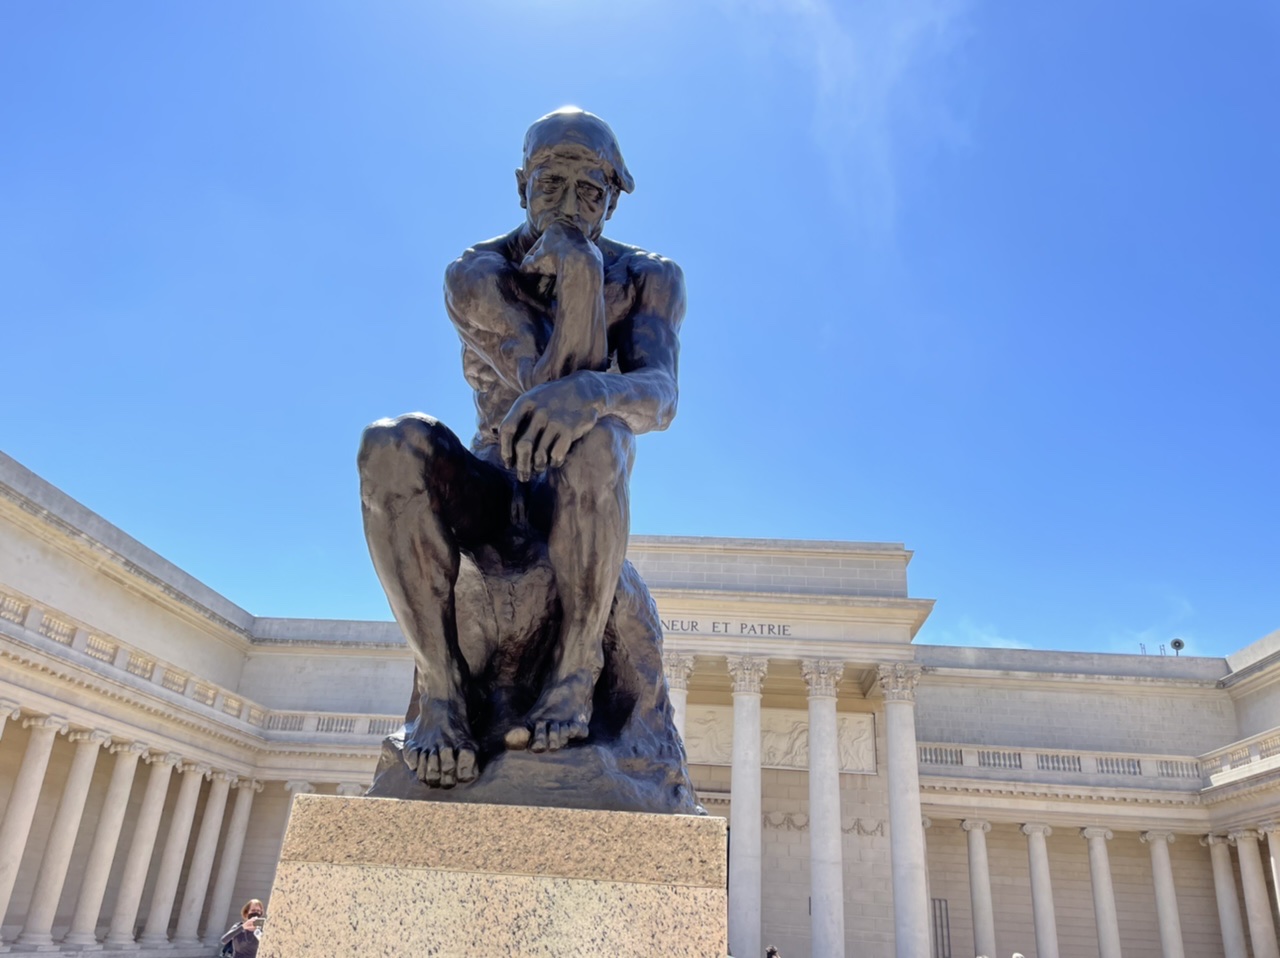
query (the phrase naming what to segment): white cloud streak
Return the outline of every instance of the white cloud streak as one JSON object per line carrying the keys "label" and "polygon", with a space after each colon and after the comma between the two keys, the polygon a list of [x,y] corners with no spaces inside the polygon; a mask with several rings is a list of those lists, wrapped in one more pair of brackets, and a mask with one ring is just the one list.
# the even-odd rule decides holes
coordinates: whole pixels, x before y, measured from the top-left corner
{"label": "white cloud streak", "polygon": [[906,148],[964,144],[968,132],[952,108],[953,60],[967,33],[968,0],[752,0],[748,3],[728,1],[725,7],[753,47],[763,45],[790,60],[790,66],[807,72],[812,85],[812,125],[814,137],[827,158],[831,186],[837,198],[859,210],[859,220],[878,232],[891,230],[897,212],[901,155]]}

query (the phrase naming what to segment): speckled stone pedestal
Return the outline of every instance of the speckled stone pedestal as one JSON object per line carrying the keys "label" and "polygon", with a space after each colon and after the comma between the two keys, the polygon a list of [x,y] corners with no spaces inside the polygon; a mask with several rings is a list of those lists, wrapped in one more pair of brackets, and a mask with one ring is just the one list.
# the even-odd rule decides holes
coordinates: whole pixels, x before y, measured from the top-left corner
{"label": "speckled stone pedestal", "polygon": [[654,955],[723,958],[727,952],[725,820],[707,817],[301,795],[295,799],[271,896],[259,958],[306,958],[336,955],[481,958],[573,958],[625,958]]}

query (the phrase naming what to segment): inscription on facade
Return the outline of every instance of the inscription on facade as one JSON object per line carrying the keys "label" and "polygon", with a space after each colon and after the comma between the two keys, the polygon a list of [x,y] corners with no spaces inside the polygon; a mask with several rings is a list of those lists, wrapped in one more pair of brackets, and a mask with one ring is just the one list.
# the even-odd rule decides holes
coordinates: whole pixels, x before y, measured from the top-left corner
{"label": "inscription on facade", "polygon": [[[761,712],[761,767],[808,770],[807,712],[803,710],[767,709]],[[689,764],[732,765],[733,707],[690,705],[687,710],[685,741]],[[867,713],[842,713],[837,716],[840,771],[849,773],[874,774],[876,770],[874,715]]]}
{"label": "inscription on facade", "polygon": [[791,623],[753,621],[690,619],[673,618],[660,620],[664,633],[712,635],[759,636],[789,637],[793,635]]}

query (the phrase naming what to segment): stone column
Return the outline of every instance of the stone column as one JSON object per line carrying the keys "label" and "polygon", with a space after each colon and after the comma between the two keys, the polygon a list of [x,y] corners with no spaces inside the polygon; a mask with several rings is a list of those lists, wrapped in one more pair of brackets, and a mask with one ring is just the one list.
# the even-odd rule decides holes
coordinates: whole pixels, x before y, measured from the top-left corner
{"label": "stone column", "polygon": [[1280,958],[1280,947],[1278,943],[1258,845],[1260,833],[1252,829],[1243,829],[1232,832],[1229,836],[1236,844],[1239,861],[1250,938],[1254,958]]}
{"label": "stone column", "polygon": [[1052,832],[1048,825],[1037,823],[1027,823],[1022,826],[1022,831],[1027,837],[1037,958],[1059,958],[1055,908],[1053,898],[1046,840]]}
{"label": "stone column", "polygon": [[104,895],[128,803],[138,759],[148,751],[145,743],[114,744],[110,750],[117,755],[106,793],[88,859],[84,868],[77,904],[68,934],[63,940],[64,945],[90,946],[96,942],[96,928]]}
{"label": "stone column", "polygon": [[1121,958],[1121,947],[1117,911],[1106,842],[1113,838],[1112,830],[1100,827],[1088,827],[1080,829],[1080,835],[1087,840],[1094,910],[1099,944],[1100,958]]}
{"label": "stone column", "polygon": [[139,944],[148,947],[167,944],[169,940],[168,929],[202,782],[211,772],[210,766],[203,764],[188,764],[182,769],[183,775],[156,877],[148,917]]}
{"label": "stone column", "polygon": [[688,680],[694,666],[694,655],[685,653],[666,652],[663,656],[663,664],[668,687],[669,698],[673,709],[675,725],[682,740],[684,739],[686,726]]}
{"label": "stone column", "polygon": [[179,755],[170,753],[149,758],[152,767],[136,819],[136,827],[119,885],[119,889],[108,933],[104,941],[107,948],[130,949],[137,947],[134,936],[137,916],[164,806],[172,769],[182,761]]}
{"label": "stone column", "polygon": [[1275,891],[1277,908],[1280,908],[1280,845],[1280,838],[1277,834],[1280,829],[1280,824],[1273,822],[1267,822],[1260,826],[1260,830],[1267,835],[1268,856],[1272,879],[1272,886]]}
{"label": "stone column", "polygon": [[984,820],[966,819],[960,825],[967,834],[969,877],[973,923],[975,955],[996,958],[997,954],[993,905],[986,837],[991,828],[990,823]]}
{"label": "stone column", "polygon": [[174,945],[197,946],[201,943],[198,934],[198,925],[202,913],[230,785],[236,776],[221,771],[214,774],[188,871],[184,895],[174,936]]}
{"label": "stone column", "polygon": [[15,943],[25,948],[50,948],[54,944],[51,932],[56,911],[66,878],[99,750],[111,738],[105,731],[73,731],[70,736],[76,747],[46,845],[22,932]]}
{"label": "stone column", "polygon": [[890,824],[890,845],[896,956],[900,958],[929,958],[931,934],[918,771],[918,760],[914,713],[915,689],[922,671],[919,666],[903,663],[879,666],[878,679],[884,695]]}
{"label": "stone column", "polygon": [[229,921],[232,895],[237,877],[252,805],[255,793],[262,790],[262,783],[248,778],[237,783],[237,795],[228,827],[217,876],[215,880],[209,907],[209,915],[204,942],[206,946],[213,947],[223,933],[233,922]]}
{"label": "stone column", "polygon": [[5,699],[0,699],[0,737],[2,737],[4,728],[8,720],[12,719],[15,720],[19,719],[21,715],[21,711],[17,703],[11,700]]}
{"label": "stone column", "polygon": [[842,662],[820,659],[801,660],[801,672],[808,689],[808,737],[809,845],[811,880],[811,953],[832,958],[844,958],[845,938],[842,849],[843,842],[840,787],[840,763],[836,703],[838,686],[844,667]]}
{"label": "stone column", "polygon": [[8,908],[38,803],[41,789],[56,736],[69,728],[65,719],[51,716],[26,718],[23,723],[31,733],[0,824],[0,921]]}
{"label": "stone column", "polygon": [[1225,958],[1246,958],[1247,951],[1229,848],[1228,839],[1224,836],[1210,834],[1201,840],[1202,844],[1208,846],[1210,851],[1216,899],[1223,942]]}
{"label": "stone column", "polygon": [[1172,832],[1151,830],[1141,833],[1140,839],[1150,847],[1160,935],[1162,958],[1185,958],[1175,886],[1168,845],[1176,839]]}
{"label": "stone column", "polygon": [[761,955],[762,861],[761,702],[763,681],[767,672],[768,659],[749,656],[730,656],[727,665],[733,681],[734,724],[731,767],[730,852],[728,893],[730,952],[739,955]]}

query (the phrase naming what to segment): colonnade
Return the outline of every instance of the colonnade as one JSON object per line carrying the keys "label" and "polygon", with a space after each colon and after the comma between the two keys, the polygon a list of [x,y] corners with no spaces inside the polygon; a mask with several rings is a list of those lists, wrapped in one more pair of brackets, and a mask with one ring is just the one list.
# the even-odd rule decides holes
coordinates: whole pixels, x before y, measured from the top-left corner
{"label": "colonnade", "polygon": [[[232,900],[255,795],[264,787],[262,781],[153,747],[130,736],[101,729],[73,728],[67,720],[51,715],[27,715],[11,703],[0,703],[0,731],[5,720],[18,720],[30,733],[0,824],[0,919],[8,912],[38,809],[41,792],[57,738],[64,735],[75,746],[41,856],[26,915],[12,946],[13,951],[213,947],[234,917]],[[113,759],[87,858],[74,875],[69,872],[96,766],[105,750]],[[64,893],[77,895],[74,913],[65,933],[54,939],[55,916]],[[136,789],[142,789],[134,829],[127,847],[119,842],[130,800]],[[102,911],[112,867],[124,855],[109,915]],[[176,797],[164,836],[159,830],[173,776],[180,777]],[[191,841],[200,794],[205,781],[211,782],[192,848]],[[363,785],[340,784],[339,794],[362,794]],[[292,792],[315,790],[309,782],[288,782]],[[143,895],[150,876],[153,893],[143,912]],[[234,792],[233,808],[225,829],[226,807]],[[162,850],[153,870],[151,861],[158,842]],[[176,895],[185,873],[185,888],[180,902]],[[201,917],[209,916],[201,937]]]}
{"label": "colonnade", "polygon": [[[808,692],[808,824],[811,910],[811,953],[829,958],[844,958],[845,946],[843,837],[841,817],[836,699],[845,664],[833,659],[800,659],[800,670]],[[729,877],[729,946],[732,954],[763,955],[761,920],[763,891],[761,700],[770,660],[763,656],[739,655],[726,657],[733,697]],[[922,669],[908,663],[879,666],[877,676],[884,696],[890,817],[890,847],[895,935],[898,956],[926,956],[929,952],[929,917],[914,712],[915,688]],[[694,665],[693,655],[674,653],[664,659],[677,726],[684,735],[688,681]]]}
{"label": "colonnade", "polygon": [[[1198,837],[1201,843],[1209,847],[1225,958],[1246,958],[1248,940],[1255,958],[1277,958],[1277,934],[1259,846],[1263,834],[1267,836],[1271,869],[1280,873],[1280,826],[1267,825]],[[1100,958],[1122,958],[1119,925],[1108,848],[1115,835],[1111,829],[1094,826],[1077,829],[1087,846],[1091,889]],[[1025,822],[1020,829],[1027,843],[1036,951],[1039,958],[1057,958],[1059,951],[1057,925],[1046,840],[1054,830],[1044,822]],[[986,957],[1001,954],[996,938],[986,837],[993,823],[971,817],[958,823],[967,835],[968,865],[975,954]],[[1154,829],[1140,832],[1138,838],[1149,847],[1162,958],[1184,958],[1185,953],[1169,845],[1178,837],[1170,830]],[[1230,847],[1237,848],[1248,930],[1242,922]]]}

